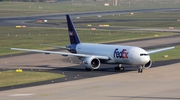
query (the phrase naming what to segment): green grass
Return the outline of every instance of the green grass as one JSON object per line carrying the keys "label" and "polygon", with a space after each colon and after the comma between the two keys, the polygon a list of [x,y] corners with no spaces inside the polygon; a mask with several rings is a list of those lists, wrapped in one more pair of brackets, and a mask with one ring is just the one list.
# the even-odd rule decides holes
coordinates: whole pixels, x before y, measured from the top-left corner
{"label": "green grass", "polygon": [[[165,51],[157,53],[151,54],[151,59],[154,61],[158,61],[169,60],[176,59],[180,59],[180,46],[176,46],[175,49]],[[168,55],[168,57],[163,57],[166,55]]]}
{"label": "green grass", "polygon": [[7,70],[9,71],[4,71],[0,72],[0,87],[11,86],[17,85],[30,83],[43,81],[59,78],[63,78],[64,76],[65,75],[52,73],[46,72],[40,72],[28,71],[24,71],[20,73],[18,71],[18,73],[14,70]]}
{"label": "green grass", "polygon": [[[112,4],[112,0],[105,1],[96,1],[92,0],[88,1],[78,0],[73,1],[75,2],[68,2],[50,3],[31,2],[0,2],[0,16],[17,16],[32,15],[43,14],[62,13],[79,12],[88,11],[113,10],[120,10],[131,9],[156,8],[174,8],[179,7],[180,2],[176,0],[158,0],[154,1],[150,0],[140,0],[136,1],[131,0],[131,4],[130,6],[128,0],[122,0],[120,1],[118,6],[113,6]],[[110,3],[110,5],[109,7],[105,7],[104,4],[105,3]],[[42,6],[42,10],[41,8]]]}

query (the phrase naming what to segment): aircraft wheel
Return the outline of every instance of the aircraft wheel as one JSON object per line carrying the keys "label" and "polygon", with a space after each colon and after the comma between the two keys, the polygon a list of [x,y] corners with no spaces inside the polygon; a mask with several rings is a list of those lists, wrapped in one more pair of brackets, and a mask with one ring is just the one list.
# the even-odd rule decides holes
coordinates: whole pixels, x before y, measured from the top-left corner
{"label": "aircraft wheel", "polygon": [[118,70],[123,71],[124,69],[124,67],[114,67],[114,70]]}
{"label": "aircraft wheel", "polygon": [[138,73],[142,73],[143,71],[142,67],[141,69],[140,67],[138,70]]}
{"label": "aircraft wheel", "polygon": [[120,70],[120,67],[114,67],[114,70]]}
{"label": "aircraft wheel", "polygon": [[126,68],[122,67],[119,69],[123,71],[123,70]]}

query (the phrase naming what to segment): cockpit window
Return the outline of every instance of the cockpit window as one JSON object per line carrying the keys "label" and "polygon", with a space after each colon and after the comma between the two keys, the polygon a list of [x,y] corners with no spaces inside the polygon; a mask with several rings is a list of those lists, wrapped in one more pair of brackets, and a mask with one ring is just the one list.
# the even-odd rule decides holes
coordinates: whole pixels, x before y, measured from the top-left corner
{"label": "cockpit window", "polygon": [[148,56],[150,54],[140,54],[140,56]]}

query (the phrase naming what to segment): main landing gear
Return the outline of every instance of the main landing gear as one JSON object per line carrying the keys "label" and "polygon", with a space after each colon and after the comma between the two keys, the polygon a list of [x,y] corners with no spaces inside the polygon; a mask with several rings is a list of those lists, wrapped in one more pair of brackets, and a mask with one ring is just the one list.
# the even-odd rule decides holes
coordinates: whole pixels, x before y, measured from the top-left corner
{"label": "main landing gear", "polygon": [[[122,64],[117,65],[119,66],[114,67],[114,70],[116,70],[122,71],[126,68],[122,67]],[[145,66],[141,65],[139,66],[137,67],[139,67],[138,72],[138,73],[142,73],[143,71],[143,67]]]}
{"label": "main landing gear", "polygon": [[114,70],[118,70],[123,71],[124,69],[124,67],[122,67],[122,64],[117,65],[119,66],[114,67]]}

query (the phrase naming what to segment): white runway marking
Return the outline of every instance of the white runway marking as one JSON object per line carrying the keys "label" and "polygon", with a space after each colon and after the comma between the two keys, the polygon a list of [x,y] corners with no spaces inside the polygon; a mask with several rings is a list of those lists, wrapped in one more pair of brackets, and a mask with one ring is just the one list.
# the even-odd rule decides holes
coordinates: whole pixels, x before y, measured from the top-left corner
{"label": "white runway marking", "polygon": [[8,95],[11,96],[30,96],[35,94],[14,94],[12,95]]}

